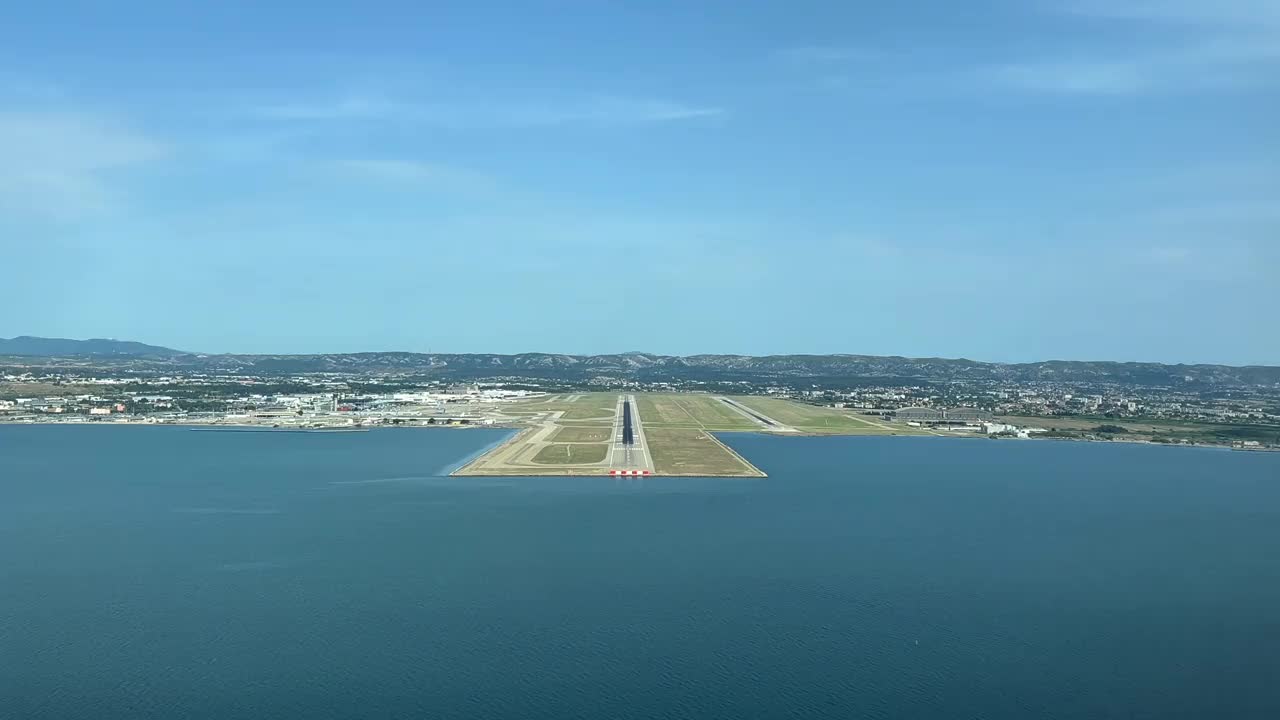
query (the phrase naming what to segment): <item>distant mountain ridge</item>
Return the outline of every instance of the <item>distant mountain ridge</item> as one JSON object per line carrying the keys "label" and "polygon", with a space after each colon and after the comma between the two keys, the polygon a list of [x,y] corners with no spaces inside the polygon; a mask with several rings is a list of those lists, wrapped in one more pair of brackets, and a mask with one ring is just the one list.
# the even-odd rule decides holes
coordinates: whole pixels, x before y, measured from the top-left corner
{"label": "distant mountain ridge", "polygon": [[758,383],[807,380],[827,382],[859,381],[1049,381],[1109,383],[1150,386],[1270,387],[1280,385],[1280,367],[1095,361],[1051,361],[1014,364],[955,359],[841,354],[752,356],[711,354],[675,356],[638,352],[597,355],[537,353],[505,354],[463,354],[376,352],[297,355],[193,354],[151,345],[111,340],[60,340],[37,338],[0,339],[0,355],[19,355],[49,358],[52,365],[64,364],[55,359],[72,357],[79,366],[127,367],[134,371],[159,373],[187,370],[228,374],[281,375],[315,373],[394,374],[465,380],[501,377],[520,377],[577,382],[603,376],[651,382],[705,381],[709,382],[744,381]]}
{"label": "distant mountain ridge", "polygon": [[674,381],[738,381],[761,382],[807,379],[834,381],[853,379],[948,381],[1032,381],[1037,380],[1078,381],[1167,386],[1194,384],[1233,386],[1272,386],[1280,383],[1280,367],[1236,367],[1217,365],[1165,365],[1157,363],[1058,361],[1018,364],[988,363],[961,359],[889,357],[857,355],[782,355],[770,356],[718,355],[671,356],[643,353],[632,353],[588,356],[534,353],[510,355],[480,354],[357,353],[310,355],[236,355],[210,356],[206,359],[221,370],[278,374],[305,372],[371,372],[418,373],[463,379],[510,376],[582,381],[599,375],[651,382]]}
{"label": "distant mountain ridge", "polygon": [[52,357],[95,355],[148,356],[169,357],[188,354],[178,350],[131,341],[125,341],[110,339],[91,339],[83,340],[26,336],[19,336],[10,339],[0,338],[0,355]]}

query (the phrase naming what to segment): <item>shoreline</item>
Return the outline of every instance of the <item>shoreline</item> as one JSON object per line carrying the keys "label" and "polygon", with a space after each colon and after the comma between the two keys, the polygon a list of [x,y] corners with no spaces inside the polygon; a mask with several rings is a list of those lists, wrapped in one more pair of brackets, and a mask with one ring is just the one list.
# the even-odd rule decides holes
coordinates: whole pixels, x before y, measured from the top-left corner
{"label": "shoreline", "polygon": [[[152,422],[135,420],[122,421],[106,420],[59,420],[17,421],[0,418],[0,428],[8,426],[174,427],[208,431],[254,432],[334,433],[403,429],[426,430],[509,429],[518,431],[510,438],[465,461],[447,475],[454,476],[476,476],[465,471],[485,456],[516,440],[533,428],[510,424],[476,425],[425,424],[357,426],[342,425],[309,427],[289,426],[275,426],[253,423]],[[1228,444],[1195,442],[1187,443],[1158,442],[1146,439],[1117,437],[1112,439],[1057,437],[1041,437],[1019,438],[1000,437],[995,439],[1003,441],[1051,441],[1111,444],[1119,443],[1178,448],[1216,449],[1243,452],[1280,453],[1280,447],[1234,447]],[[807,432],[781,433],[762,430],[733,430],[720,432],[762,435],[777,437],[892,437],[915,438],[988,439],[992,436],[974,433],[863,433]],[[741,456],[715,437],[718,442],[741,460]],[[668,474],[663,475],[674,477],[703,475]]]}
{"label": "shoreline", "polygon": [[232,430],[291,431],[365,431],[385,429],[443,429],[454,430],[477,429],[511,429],[515,426],[502,424],[484,425],[417,424],[403,425],[340,425],[308,427],[287,425],[274,426],[255,423],[233,423],[169,422],[80,420],[63,420],[15,421],[0,419],[0,427],[9,426],[52,426],[149,427],[174,427],[215,430],[221,429]]}
{"label": "shoreline", "polygon": [[517,441],[523,436],[535,430],[532,425],[519,430],[503,440],[491,444],[456,463],[452,469],[442,474],[449,477],[462,476],[481,476],[479,475],[470,475],[465,472],[469,467],[479,462],[492,453],[496,452]]}

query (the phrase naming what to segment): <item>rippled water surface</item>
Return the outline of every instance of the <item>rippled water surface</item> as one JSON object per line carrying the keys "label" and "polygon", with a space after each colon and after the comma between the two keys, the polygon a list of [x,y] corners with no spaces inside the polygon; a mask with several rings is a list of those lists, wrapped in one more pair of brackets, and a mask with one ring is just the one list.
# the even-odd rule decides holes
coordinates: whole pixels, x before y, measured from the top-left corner
{"label": "rippled water surface", "polygon": [[166,428],[0,426],[0,718],[672,718],[1064,718],[1280,718],[1280,455],[1119,445],[914,438],[778,438],[727,434],[725,440],[771,475],[762,480],[449,479],[442,472],[505,435],[499,430],[392,430],[352,434],[215,433]]}

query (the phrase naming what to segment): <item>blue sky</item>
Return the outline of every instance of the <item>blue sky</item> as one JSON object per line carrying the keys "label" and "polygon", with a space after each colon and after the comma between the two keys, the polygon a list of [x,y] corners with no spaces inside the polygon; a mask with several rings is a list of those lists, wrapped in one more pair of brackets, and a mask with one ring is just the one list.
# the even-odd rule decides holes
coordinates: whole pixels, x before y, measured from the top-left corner
{"label": "blue sky", "polygon": [[0,328],[0,335],[113,336],[202,351],[303,352],[367,350],[730,353],[844,352],[1020,361],[1057,358],[1280,364],[1280,3],[1275,0],[975,0],[971,2],[741,2],[29,3],[10,7],[0,28]]}

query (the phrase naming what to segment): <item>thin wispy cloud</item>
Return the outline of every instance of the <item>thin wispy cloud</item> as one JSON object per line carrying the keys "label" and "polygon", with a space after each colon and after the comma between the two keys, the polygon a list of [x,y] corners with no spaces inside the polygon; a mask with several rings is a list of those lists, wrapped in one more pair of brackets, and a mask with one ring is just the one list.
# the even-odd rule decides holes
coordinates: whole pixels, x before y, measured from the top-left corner
{"label": "thin wispy cloud", "polygon": [[881,53],[865,48],[845,46],[809,45],[787,48],[778,51],[774,54],[778,59],[788,62],[800,64],[831,64],[879,58]]}
{"label": "thin wispy cloud", "polygon": [[1028,59],[985,67],[978,73],[991,84],[1012,89],[1070,95],[1128,95],[1153,92],[1170,93],[1195,91],[1244,89],[1280,83],[1280,4],[1272,0],[1181,0],[1122,2],[1079,1],[1049,5],[1050,12],[1079,22],[1102,23],[1118,33],[1131,33],[1131,41],[1120,45],[1078,49],[1067,56]]}
{"label": "thin wispy cloud", "polygon": [[1280,208],[1275,203],[1251,199],[1242,201],[1210,199],[1199,202],[1161,208],[1147,213],[1146,217],[1151,223],[1180,228],[1187,228],[1199,231],[1204,229],[1219,230],[1225,227],[1248,225],[1265,226],[1272,228],[1273,232],[1280,231]]}
{"label": "thin wispy cloud", "polygon": [[1130,20],[1199,26],[1230,26],[1256,29],[1262,25],[1280,29],[1280,3],[1271,0],[1146,0],[1077,0],[1053,6],[1059,11],[1090,17]]}
{"label": "thin wispy cloud", "polygon": [[1151,248],[1148,252],[1149,259],[1155,262],[1165,264],[1179,264],[1188,261],[1192,256],[1192,251],[1187,247],[1159,247]]}
{"label": "thin wispy cloud", "polygon": [[605,96],[478,102],[398,101],[352,96],[326,102],[307,102],[267,104],[253,108],[253,114],[263,118],[284,121],[338,121],[371,120],[395,121],[453,128],[496,128],[547,127],[566,125],[630,125],[684,121],[718,116],[725,113],[724,108],[708,105],[696,105],[662,99]]}
{"label": "thin wispy cloud", "polygon": [[113,181],[114,174],[154,162],[168,154],[169,146],[138,131],[88,114],[61,112],[0,112],[0,205],[10,212],[33,213],[58,219],[71,219],[112,209],[121,197]]}
{"label": "thin wispy cloud", "polygon": [[998,85],[1013,89],[1071,94],[1123,95],[1146,89],[1152,80],[1149,70],[1143,63],[1128,61],[1055,61],[1051,60],[1005,64],[984,69],[980,72],[985,78]]}
{"label": "thin wispy cloud", "polygon": [[324,102],[290,102],[275,104],[265,104],[253,108],[253,114],[276,120],[349,120],[354,119],[388,117],[405,112],[411,109],[385,101],[361,97],[343,97],[335,100]]}
{"label": "thin wispy cloud", "polygon": [[[522,105],[496,105],[479,109],[479,115],[504,124],[536,126],[548,126],[570,124],[622,124],[655,123],[688,120],[724,115],[724,110],[718,107],[693,105],[664,100],[617,97],[596,97],[585,101],[550,102]],[[453,108],[438,108],[443,119],[449,117]]]}
{"label": "thin wispy cloud", "polygon": [[978,72],[989,83],[1005,88],[1047,93],[1090,95],[1130,95],[1142,93],[1171,93],[1220,90],[1242,90],[1280,83],[1280,54],[1265,46],[1222,45],[1212,44],[1173,50],[1151,50],[1114,54],[1098,53],[1098,57],[1033,60],[990,66]]}
{"label": "thin wispy cloud", "polygon": [[348,178],[381,183],[418,187],[445,188],[453,190],[481,190],[494,189],[497,183],[490,177],[481,173],[441,164],[399,159],[375,158],[356,158],[334,161],[329,167]]}
{"label": "thin wispy cloud", "polygon": [[1152,234],[1167,238],[1174,234],[1206,246],[1218,245],[1228,238],[1237,242],[1262,242],[1273,244],[1275,237],[1280,237],[1280,205],[1274,202],[1274,188],[1280,187],[1280,169],[1260,156],[1257,160],[1211,165],[1200,164],[1165,167],[1123,180],[1131,208],[1120,220],[1146,229]]}
{"label": "thin wispy cloud", "polygon": [[798,74],[803,84],[814,90],[839,93],[854,87],[862,87],[870,80],[874,85],[874,78],[887,72],[892,72],[902,59],[878,49],[848,45],[802,45],[773,51],[770,60],[786,71]]}

